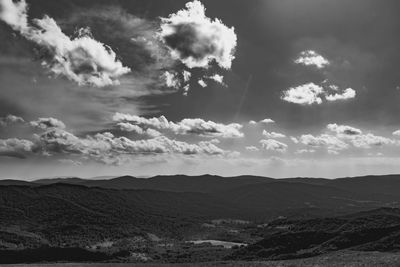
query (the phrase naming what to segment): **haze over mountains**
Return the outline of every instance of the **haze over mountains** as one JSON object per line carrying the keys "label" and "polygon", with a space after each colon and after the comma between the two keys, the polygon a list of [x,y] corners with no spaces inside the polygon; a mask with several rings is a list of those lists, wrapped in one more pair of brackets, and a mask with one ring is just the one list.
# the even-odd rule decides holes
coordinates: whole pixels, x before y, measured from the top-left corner
{"label": "haze over mountains", "polygon": [[[78,185],[86,188],[89,194],[101,188],[105,192],[113,193],[117,190],[123,190],[120,194],[135,195],[144,195],[148,198],[157,195],[156,199],[161,199],[165,196],[179,198],[184,197],[189,198],[184,202],[190,211],[195,197],[199,202],[212,204],[216,206],[224,207],[223,210],[236,210],[240,217],[253,216],[269,217],[277,214],[287,216],[292,212],[296,213],[299,208],[311,213],[322,214],[337,214],[377,207],[397,207],[400,202],[400,175],[372,176],[336,179],[302,178],[276,179],[254,176],[222,177],[209,175],[195,176],[176,175],[174,176],[157,176],[147,179],[125,176],[109,179],[93,179],[67,178],[41,179],[29,182],[14,180],[1,180],[0,185],[28,186],[31,191],[40,192],[45,184],[50,188],[71,188],[66,185]],[[2,190],[8,190],[15,187],[2,187]],[[17,190],[28,190],[28,188],[21,187]]]}
{"label": "haze over mountains", "polygon": [[0,185],[39,185],[59,183],[74,184],[78,184],[93,187],[98,187],[118,189],[144,189],[179,192],[208,192],[234,188],[245,185],[264,183],[289,182],[295,182],[305,184],[325,186],[331,186],[344,189],[355,190],[361,190],[367,192],[375,192],[381,190],[385,191],[384,194],[388,190],[393,193],[398,193],[393,186],[400,185],[400,175],[395,174],[391,175],[374,175],[354,177],[339,178],[335,179],[313,178],[300,177],[294,178],[283,178],[279,179],[259,176],[246,175],[231,177],[224,177],[206,174],[198,176],[176,175],[161,175],[148,178],[137,178],[129,175],[113,178],[109,176],[103,177],[97,177],[89,179],[85,179],[74,177],[52,178],[38,179],[31,181],[26,181],[10,179],[6,179],[0,180]]}

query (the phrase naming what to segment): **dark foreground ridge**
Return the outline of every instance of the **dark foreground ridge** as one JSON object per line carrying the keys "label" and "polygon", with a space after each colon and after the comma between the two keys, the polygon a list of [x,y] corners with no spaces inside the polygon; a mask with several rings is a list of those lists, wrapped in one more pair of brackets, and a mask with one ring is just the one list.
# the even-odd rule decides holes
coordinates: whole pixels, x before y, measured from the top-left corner
{"label": "dark foreground ridge", "polygon": [[227,178],[208,175],[194,177],[178,175],[174,176],[159,176],[148,179],[141,179],[127,176],[106,180],[88,180],[76,178],[38,180],[33,182],[6,180],[0,181],[0,263],[75,261],[182,262],[194,262],[224,260],[273,260],[309,257],[342,250],[395,252],[400,248],[400,176],[396,175],[346,178],[332,180],[307,178],[276,179],[252,176],[243,176]]}

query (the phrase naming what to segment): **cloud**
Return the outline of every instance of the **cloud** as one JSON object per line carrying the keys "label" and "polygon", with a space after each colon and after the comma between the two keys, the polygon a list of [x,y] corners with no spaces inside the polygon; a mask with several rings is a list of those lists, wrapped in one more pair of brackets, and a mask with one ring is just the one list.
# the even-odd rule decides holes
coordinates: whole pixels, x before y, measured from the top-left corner
{"label": "cloud", "polygon": [[310,153],[314,153],[317,151],[313,149],[300,149],[296,151],[295,154],[303,154]]}
{"label": "cloud", "polygon": [[[177,61],[171,57],[170,50],[161,39],[159,35],[160,27],[160,20],[136,15],[129,13],[127,9],[114,4],[106,4],[106,6],[102,5],[92,5],[78,9],[59,20],[59,23],[66,32],[72,32],[81,27],[89,27],[94,36],[103,43],[113,48],[118,55],[118,59],[123,60],[124,66],[132,67],[131,73],[120,78],[121,86],[113,87],[113,91],[120,90],[125,87],[126,93],[138,93],[146,95],[161,95],[179,92],[183,92],[182,89],[188,81],[184,77],[186,71],[181,68]],[[165,72],[170,72],[172,80],[167,81]]]}
{"label": "cloud", "polygon": [[32,151],[34,147],[34,143],[31,141],[23,139],[11,138],[9,139],[0,139],[0,156],[5,156],[12,157],[21,158],[21,159],[26,157],[25,154]]}
{"label": "cloud", "polygon": [[183,74],[183,78],[184,82],[187,82],[185,83],[189,82],[192,75],[191,73],[185,70],[184,70],[182,74]]}
{"label": "cloud", "polygon": [[178,78],[176,73],[171,72],[167,71],[165,71],[162,76],[162,80],[163,78],[166,85],[167,86],[172,88],[179,89],[179,88],[181,84],[179,78]]}
{"label": "cloud", "polygon": [[335,136],[326,134],[322,134],[318,136],[314,136],[310,134],[305,134],[307,135],[301,135],[299,139],[300,143],[309,146],[316,148],[325,147],[329,150],[333,150],[335,151],[348,149],[349,145]]}
{"label": "cloud", "polygon": [[234,55],[237,39],[234,28],[230,28],[223,24],[221,20],[217,19],[213,20],[205,16],[205,8],[200,1],[195,0],[186,4],[186,9],[180,10],[174,14],[170,14],[168,18],[161,18],[161,30],[160,35],[164,42],[171,50],[172,57],[179,60],[189,68],[208,68],[211,62],[215,61],[221,68],[230,69]]}
{"label": "cloud", "polygon": [[275,123],[275,121],[269,118],[265,118],[267,119],[260,120],[259,122],[265,124]]}
{"label": "cloud", "polygon": [[354,147],[368,149],[372,147],[380,147],[384,145],[393,145],[397,143],[395,141],[385,137],[379,136],[377,136],[371,133],[366,134],[353,136],[350,139],[350,140]]}
{"label": "cloud", "polygon": [[79,155],[83,156],[106,163],[111,163],[120,162],[122,156],[141,154],[159,154],[172,153],[188,155],[204,154],[207,155],[222,155],[224,151],[211,142],[200,142],[197,144],[192,144],[185,142],[170,139],[164,136],[157,137],[143,140],[132,140],[123,136],[117,137],[108,132],[102,133],[98,133],[92,136],[88,136],[81,138],[64,130],[55,128],[38,136],[36,145],[39,152],[50,155],[57,154]]}
{"label": "cloud", "polygon": [[322,134],[318,136],[314,136],[310,134],[302,135],[299,139],[302,144],[314,147],[316,148],[321,147],[325,147],[329,150],[334,151],[338,151],[347,149],[351,146],[358,148],[369,149],[373,147],[380,147],[386,145],[399,145],[399,143],[389,138],[375,135],[371,133],[364,134],[361,130],[347,125],[328,124],[327,129],[335,133],[337,135],[326,134]]}
{"label": "cloud", "polygon": [[147,135],[151,137],[154,137],[161,136],[161,133],[156,130],[150,128],[146,129],[145,130],[140,127],[137,125],[132,124],[128,122],[119,122],[121,123],[117,123],[117,128],[118,126],[120,130],[128,132],[133,132],[139,135]]}
{"label": "cloud", "polygon": [[393,132],[392,135],[399,136],[400,136],[400,130],[397,130]]}
{"label": "cloud", "polygon": [[327,150],[328,154],[333,155],[339,155],[340,153],[338,151],[334,150]]}
{"label": "cloud", "polygon": [[45,130],[53,128],[65,129],[65,124],[61,121],[55,118],[50,117],[48,118],[39,118],[39,119],[35,121],[31,121],[30,124],[33,127],[35,127],[40,129]]}
{"label": "cloud", "polygon": [[215,74],[211,76],[206,76],[205,78],[212,80],[215,82],[216,82],[222,85],[226,85],[225,84],[223,80],[224,78],[223,76],[218,74]]}
{"label": "cloud", "polygon": [[0,3],[0,19],[1,19],[8,24],[15,30],[19,31],[23,31],[27,29],[28,27],[27,9],[27,5],[25,1],[23,0],[19,2],[14,2],[11,0],[1,0]]}
{"label": "cloud", "polygon": [[344,90],[344,92],[338,94],[338,93],[327,95],[326,94],[326,99],[327,101],[331,101],[344,100],[354,98],[356,95],[356,91],[350,88],[348,88]]}
{"label": "cloud", "polygon": [[361,130],[350,126],[344,125],[338,125],[336,123],[332,124],[328,124],[326,128],[338,134],[351,135],[358,135],[362,134],[362,132]]}
{"label": "cloud", "polygon": [[274,139],[275,138],[283,138],[287,137],[283,134],[274,132],[269,132],[265,130],[263,130],[262,135],[266,137],[266,138],[270,138]]}
{"label": "cloud", "polygon": [[315,103],[320,104],[322,103],[322,100],[320,96],[324,91],[322,87],[313,83],[308,83],[296,87],[292,87],[285,91],[284,92],[282,98],[285,101],[297,104],[304,105],[310,105]]}
{"label": "cloud", "polygon": [[244,148],[248,151],[255,152],[259,151],[259,148],[258,148],[254,146],[247,146]]}
{"label": "cloud", "polygon": [[286,151],[288,147],[286,144],[273,139],[269,139],[265,140],[261,140],[260,142],[263,148],[267,150],[275,151],[283,153],[286,152]]}
{"label": "cloud", "polygon": [[202,87],[205,88],[203,87],[207,87],[207,85],[203,79],[199,79],[201,80],[198,80],[198,84]]}
{"label": "cloud", "polygon": [[78,27],[89,27],[98,38],[118,50],[118,54],[125,59],[123,61],[133,67],[133,72],[140,72],[142,75],[149,71],[159,73],[155,70],[167,70],[172,68],[175,62],[169,55],[169,51],[158,35],[160,25],[159,20],[154,21],[128,13],[126,8],[113,4],[109,4],[105,6],[99,5],[91,5],[87,8],[83,7],[76,10],[60,21],[66,30],[72,31]]}
{"label": "cloud", "polygon": [[392,144],[397,144],[394,140],[382,136],[378,136],[371,133],[363,134],[361,130],[347,125],[328,124],[327,127],[329,130],[335,132],[340,139],[350,142],[354,147],[367,149],[373,147],[377,147]]}
{"label": "cloud", "polygon": [[206,121],[202,119],[184,119],[177,123],[167,120],[164,116],[151,118],[146,118],[134,115],[120,113],[116,113],[113,117],[113,121],[118,122],[126,122],[146,128],[153,128],[159,130],[167,130],[171,131],[176,134],[194,134],[202,136],[216,137],[229,138],[239,138],[245,136],[241,131],[242,125],[236,123],[226,124],[216,123],[212,121]]}
{"label": "cloud", "polygon": [[130,132],[134,132],[138,134],[143,134],[144,130],[140,127],[127,122],[119,122],[121,123],[117,123],[117,128],[118,126],[120,130]]}
{"label": "cloud", "polygon": [[48,118],[38,118],[37,120],[29,122],[25,122],[25,120],[21,117],[9,114],[6,117],[0,118],[0,126],[7,126],[13,124],[22,124],[28,126],[34,127],[43,130],[47,130],[53,128],[58,128],[63,129],[67,126],[61,121],[55,118],[50,117]]}
{"label": "cloud", "polygon": [[0,117],[0,126],[4,127],[12,124],[24,123],[25,122],[23,118],[10,114],[5,117]]}
{"label": "cloud", "polygon": [[189,84],[188,84],[184,86],[183,89],[183,95],[186,96],[187,96],[190,88]]}
{"label": "cloud", "polygon": [[314,66],[318,68],[319,69],[323,68],[329,65],[330,63],[328,60],[316,52],[312,50],[305,50],[307,51],[302,51],[299,56],[294,62],[297,64],[299,64],[307,66]]}
{"label": "cloud", "polygon": [[215,138],[213,140],[212,138],[209,142],[213,144],[217,144],[221,143],[221,141]]}
{"label": "cloud", "polygon": [[357,95],[354,89],[348,88],[341,92],[333,94],[330,94],[329,91],[337,91],[340,89],[335,85],[329,85],[325,87],[310,82],[305,84],[290,88],[283,92],[282,100],[296,104],[303,105],[322,104],[324,99],[331,102],[341,100],[345,100],[353,98]]}
{"label": "cloud", "polygon": [[92,37],[89,29],[80,29],[77,37],[71,38],[64,34],[61,29],[54,20],[46,15],[41,19],[33,19],[33,25],[27,24],[27,6],[24,0],[14,3],[10,0],[0,0],[0,7],[2,11],[0,18],[27,39],[31,41],[47,52],[43,54],[44,59],[42,65],[48,68],[54,75],[61,75],[81,85],[91,85],[100,87],[119,84],[117,78],[129,72],[129,68],[123,66],[112,49]]}
{"label": "cloud", "polygon": [[[225,151],[217,147],[213,142],[206,141],[202,141],[198,143],[198,148],[195,149],[199,151],[195,154],[202,153],[204,153],[210,155],[220,155],[225,153],[226,152]],[[235,152],[228,152],[225,154],[229,155],[227,156],[238,155],[238,152],[234,151]]]}
{"label": "cloud", "polygon": [[237,123],[226,124],[216,123],[212,121],[206,121],[202,119],[196,118],[198,119],[184,119],[176,124],[171,122],[170,121],[171,130],[177,134],[195,134],[207,136],[213,136],[227,138],[239,138],[245,135],[240,131],[243,126]]}

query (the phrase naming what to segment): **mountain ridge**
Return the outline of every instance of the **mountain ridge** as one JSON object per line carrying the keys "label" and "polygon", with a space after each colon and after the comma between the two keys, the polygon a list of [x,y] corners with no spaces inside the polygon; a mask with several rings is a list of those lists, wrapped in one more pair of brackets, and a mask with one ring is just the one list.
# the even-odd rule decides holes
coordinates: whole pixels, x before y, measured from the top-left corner
{"label": "mountain ridge", "polygon": [[[143,251],[135,246],[145,246],[149,253],[175,263],[181,259],[168,254],[169,247],[161,247],[172,240],[177,245],[176,254],[187,256],[187,242],[191,240],[216,240],[249,244],[248,247],[231,250],[209,247],[213,252],[207,256],[237,260],[248,260],[283,259],[313,256],[343,249],[393,251],[400,246],[397,241],[400,236],[400,186],[400,176],[384,176],[330,180],[312,180],[305,178],[281,179],[247,176],[228,178],[204,175],[199,177],[177,176],[159,176],[150,180],[125,176],[99,183],[77,178],[46,180],[33,183],[5,181],[0,187],[0,255],[13,255],[15,261],[26,253],[37,253],[43,257],[54,248],[64,249],[79,248],[83,254],[88,253],[106,251],[105,258],[116,252]],[[116,241],[112,248],[92,249],[99,244]],[[160,246],[165,253],[159,254]]]}
{"label": "mountain ridge", "polygon": [[[222,186],[235,187],[241,185],[282,181],[287,182],[298,182],[307,184],[328,185],[344,188],[350,185],[357,186],[357,183],[367,181],[374,184],[373,189],[377,186],[382,185],[382,182],[400,182],[400,174],[378,175],[372,175],[349,177],[344,177],[332,179],[324,178],[295,177],[291,178],[273,178],[261,176],[248,175],[244,175],[229,177],[225,177],[214,175],[205,174],[200,176],[178,175],[159,175],[147,178],[138,178],[133,176],[127,175],[106,179],[85,179],[77,177],[59,178],[51,178],[39,179],[31,181],[18,180],[10,179],[0,180],[0,185],[24,184],[33,186],[42,184],[61,183],[82,184],[88,186],[96,186],[108,188],[125,189],[153,189],[165,191],[184,191],[191,192],[191,190],[197,192],[201,191],[206,192],[211,190],[216,191],[220,190]],[[215,184],[209,185],[206,182],[214,183]],[[174,183],[180,183],[175,186]]]}

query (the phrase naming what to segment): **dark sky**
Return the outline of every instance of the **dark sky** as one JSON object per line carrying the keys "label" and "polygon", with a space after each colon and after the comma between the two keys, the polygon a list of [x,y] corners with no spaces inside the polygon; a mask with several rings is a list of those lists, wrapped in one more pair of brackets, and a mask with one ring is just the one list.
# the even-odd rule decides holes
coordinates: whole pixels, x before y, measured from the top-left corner
{"label": "dark sky", "polygon": [[[170,0],[57,0],[30,0],[24,9],[18,1],[0,0],[0,156],[1,178],[25,178],[73,175],[86,177],[123,174],[142,175],[181,173],[195,174],[208,173],[227,175],[252,174],[278,177],[301,176],[319,176],[330,177],[400,172],[399,158],[400,98],[400,37],[399,1],[393,0],[257,0],[247,1],[225,0],[203,0],[191,10],[186,1]],[[206,10],[204,18],[196,13],[203,4]],[[223,83],[212,79],[215,75],[223,75]],[[43,17],[53,20],[56,26],[46,29],[51,23]],[[184,73],[190,73],[190,78],[184,78]],[[264,118],[274,122],[263,123]]]}

